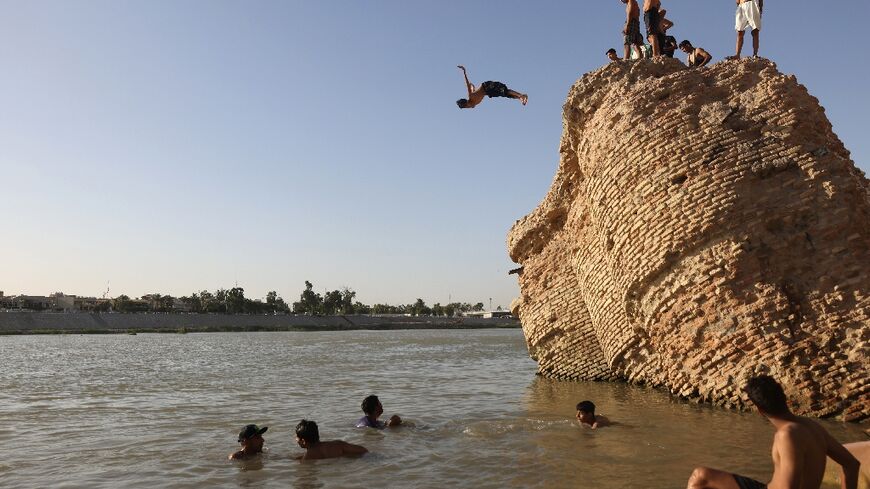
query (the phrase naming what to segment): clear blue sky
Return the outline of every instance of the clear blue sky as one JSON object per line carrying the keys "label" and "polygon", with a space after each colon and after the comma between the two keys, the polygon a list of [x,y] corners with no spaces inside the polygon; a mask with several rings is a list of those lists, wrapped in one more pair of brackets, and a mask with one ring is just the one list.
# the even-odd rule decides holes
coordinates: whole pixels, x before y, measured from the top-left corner
{"label": "clear blue sky", "polygon": [[[7,293],[100,295],[111,280],[112,295],[159,292],[177,295],[239,284],[249,297],[262,297],[270,289],[294,301],[308,279],[320,291],[349,285],[363,302],[464,301],[506,306],[518,291],[504,243],[508,228],[542,200],[557,168],[562,104],[573,81],[604,63],[606,48],[619,47],[623,8],[619,0],[525,2],[338,1],[0,1],[0,210],[0,289]],[[782,71],[795,74],[821,102],[859,167],[867,171],[870,142],[862,133],[868,122],[867,68],[862,53],[870,8],[866,0],[768,2],[762,36],[762,54],[775,60]],[[734,0],[666,0],[674,35],[709,50],[717,60],[733,51]],[[453,102],[465,93],[458,63],[467,65],[472,81],[499,80],[531,96],[527,108],[507,99],[489,99],[473,111],[460,111]]]}

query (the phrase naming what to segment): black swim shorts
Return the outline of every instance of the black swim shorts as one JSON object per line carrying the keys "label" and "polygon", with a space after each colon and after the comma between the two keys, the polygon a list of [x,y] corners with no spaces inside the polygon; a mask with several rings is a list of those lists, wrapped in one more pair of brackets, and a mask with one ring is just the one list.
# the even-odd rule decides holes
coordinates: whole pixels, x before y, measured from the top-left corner
{"label": "black swim shorts", "polygon": [[767,485],[756,480],[735,474],[732,474],[738,486],[742,489],[766,489]]}
{"label": "black swim shorts", "polygon": [[500,82],[494,81],[486,81],[481,84],[481,87],[484,91],[485,95],[491,98],[494,97],[510,97],[508,87],[504,84]]}
{"label": "black swim shorts", "polygon": [[624,45],[628,46],[631,45],[638,45],[645,44],[640,30],[640,23],[639,19],[635,18],[629,21],[624,36]]}
{"label": "black swim shorts", "polygon": [[644,21],[646,29],[647,36],[657,35],[659,34],[660,20],[660,14],[658,9],[652,9],[652,10],[644,12]]}

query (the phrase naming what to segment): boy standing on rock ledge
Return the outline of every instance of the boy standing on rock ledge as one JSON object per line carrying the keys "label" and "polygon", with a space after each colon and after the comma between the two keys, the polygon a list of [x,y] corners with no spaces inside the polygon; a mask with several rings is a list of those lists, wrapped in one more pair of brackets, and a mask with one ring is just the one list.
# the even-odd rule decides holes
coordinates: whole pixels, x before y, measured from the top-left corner
{"label": "boy standing on rock ledge", "polygon": [[631,53],[633,47],[636,51],[638,60],[643,58],[642,45],[644,44],[640,29],[640,9],[637,0],[620,0],[622,3],[627,5],[626,10],[626,23],[622,32],[624,36],[624,59],[628,60],[631,59]]}
{"label": "boy standing on rock ledge", "polygon": [[803,489],[820,488],[823,479],[827,456],[842,466],[844,475],[842,485],[843,489],[856,489],[859,463],[852,455],[823,428],[812,420],[794,415],[788,408],[785,395],[780,385],[771,377],[766,375],[753,378],[748,381],[744,390],[759,412],[776,427],[772,449],[774,472],[771,481],[767,484],[739,475],[705,467],[696,468],[689,479],[687,489],[792,489]]}
{"label": "boy standing on rock ledge", "polygon": [[661,54],[660,37],[661,33],[661,19],[660,14],[661,4],[661,0],[644,0],[644,20],[648,37],[653,53],[653,57],[659,57]]}
{"label": "boy standing on rock ledge", "polygon": [[759,49],[759,36],[763,11],[763,0],[736,0],[737,6],[735,27],[737,31],[736,54],[731,59],[739,59],[741,55],[745,32],[748,27],[751,27],[751,33],[753,41],[753,56],[757,57]]}

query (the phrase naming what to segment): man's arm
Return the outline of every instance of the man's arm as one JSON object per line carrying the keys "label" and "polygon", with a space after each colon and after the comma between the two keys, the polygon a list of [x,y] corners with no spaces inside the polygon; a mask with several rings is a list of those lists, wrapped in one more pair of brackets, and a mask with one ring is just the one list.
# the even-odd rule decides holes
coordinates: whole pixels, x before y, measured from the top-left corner
{"label": "man's arm", "polygon": [[851,453],[836,440],[829,433],[825,432],[826,442],[827,442],[826,451],[827,455],[842,467],[843,473],[843,477],[841,481],[841,487],[844,489],[856,489],[860,464]]}
{"label": "man's arm", "polygon": [[474,89],[474,85],[469,81],[465,67],[462,65],[458,65],[458,67],[462,70],[464,77],[468,93],[469,100],[471,97],[472,93]]}
{"label": "man's arm", "polygon": [[698,56],[700,55],[704,60],[703,61],[699,66],[700,67],[706,66],[712,58],[712,56],[702,48],[697,48],[695,55]]}

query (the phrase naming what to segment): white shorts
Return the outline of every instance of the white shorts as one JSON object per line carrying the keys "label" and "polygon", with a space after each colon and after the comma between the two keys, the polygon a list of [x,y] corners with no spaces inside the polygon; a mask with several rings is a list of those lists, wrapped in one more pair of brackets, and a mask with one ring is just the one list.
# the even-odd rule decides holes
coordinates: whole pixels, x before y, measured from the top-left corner
{"label": "white shorts", "polygon": [[755,0],[751,0],[749,1],[745,1],[737,6],[735,30],[739,31],[743,31],[750,27],[754,30],[761,30],[761,13]]}

